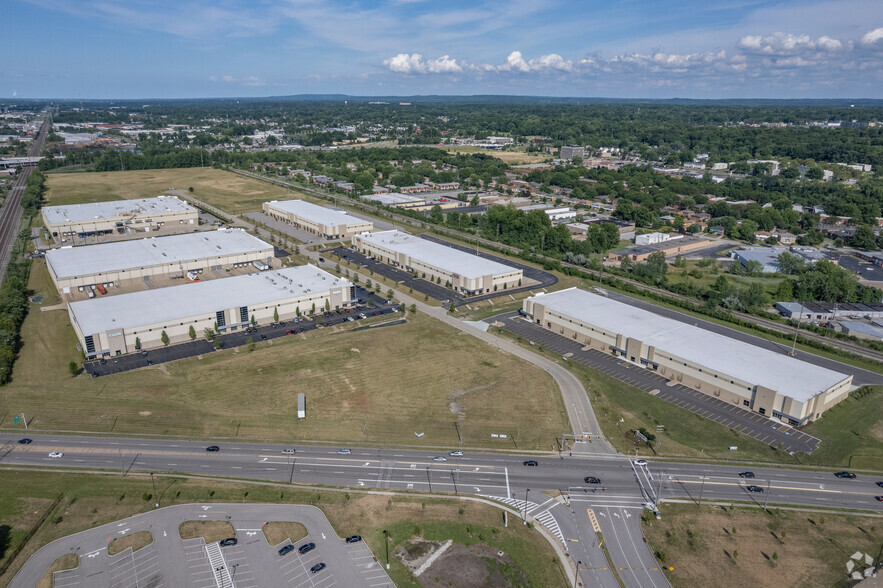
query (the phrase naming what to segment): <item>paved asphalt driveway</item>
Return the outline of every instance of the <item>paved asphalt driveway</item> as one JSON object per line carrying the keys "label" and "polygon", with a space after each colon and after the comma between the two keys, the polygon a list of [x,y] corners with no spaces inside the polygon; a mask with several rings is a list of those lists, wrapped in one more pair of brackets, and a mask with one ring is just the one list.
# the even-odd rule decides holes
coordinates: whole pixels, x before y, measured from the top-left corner
{"label": "paved asphalt driveway", "polygon": [[[289,330],[293,335],[318,328],[319,324],[330,326],[342,324],[351,316],[357,322],[359,313],[363,313],[368,316],[393,314],[402,310],[400,305],[388,304],[385,299],[362,288],[357,288],[357,297],[366,301],[366,305],[360,305],[347,312],[329,312],[324,315],[320,314],[314,319],[302,318],[297,321],[291,320],[281,322],[275,326],[270,325],[230,332],[222,336],[223,348],[230,348],[245,345],[249,337],[256,343],[266,339],[272,339],[287,336]],[[136,353],[92,361],[85,364],[84,369],[93,377],[103,376],[209,353],[214,351],[213,343],[202,339],[194,341],[146,351],[146,354]]]}
{"label": "paved asphalt driveway", "polygon": [[668,379],[650,370],[645,369],[615,356],[609,355],[595,349],[583,350],[582,346],[568,338],[547,330],[520,317],[517,312],[498,315],[485,320],[489,323],[502,322],[506,329],[566,357],[571,361],[577,361],[626,383],[723,425],[790,453],[801,451],[810,454],[818,448],[819,440],[796,429],[712,397],[680,384],[671,385]]}
{"label": "paved asphalt driveway", "polygon": [[[79,568],[55,573],[54,585],[58,587],[130,586],[215,588],[224,585],[245,588],[297,586],[325,587],[338,586],[394,587],[383,566],[364,543],[347,544],[337,534],[320,509],[303,505],[188,504],[159,509],[62,538],[43,547],[28,560],[10,584],[10,588],[34,587],[53,560],[70,552],[79,557]],[[180,524],[189,520],[227,520],[233,525],[238,542],[236,546],[220,548],[216,542],[206,545],[202,539],[182,540],[177,533]],[[262,531],[263,524],[270,521],[294,521],[303,523],[309,536],[297,542],[296,547],[308,542],[316,543],[315,549],[302,556],[295,551],[280,557],[277,551],[290,541],[274,546],[268,544]],[[150,531],[154,542],[134,553],[128,549],[114,556],[108,556],[106,550],[109,540],[142,531]],[[319,573],[311,574],[310,567],[321,562],[328,566]]]}
{"label": "paved asphalt driveway", "polygon": [[[453,303],[455,307],[484,300],[525,291],[547,288],[557,283],[558,279],[553,274],[506,259],[481,252],[482,257],[513,267],[522,269],[525,277],[538,282],[528,286],[504,290],[477,296],[465,296],[450,289],[423,279],[414,277],[412,273],[387,264],[374,261],[353,249],[339,247],[323,250],[325,254],[340,256],[376,273],[391,279],[440,301]],[[475,255],[475,250],[427,235],[420,235],[424,239]]]}

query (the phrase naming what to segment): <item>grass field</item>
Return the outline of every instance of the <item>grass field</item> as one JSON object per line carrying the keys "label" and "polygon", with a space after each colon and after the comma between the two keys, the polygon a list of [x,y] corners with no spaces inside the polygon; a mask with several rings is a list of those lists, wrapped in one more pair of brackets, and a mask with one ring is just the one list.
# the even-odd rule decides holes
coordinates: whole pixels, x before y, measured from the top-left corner
{"label": "grass field", "polygon": [[474,146],[459,146],[457,147],[444,148],[448,153],[457,154],[469,154],[482,153],[497,158],[506,163],[512,165],[539,163],[547,161],[552,157],[548,154],[542,153],[528,153],[521,151],[503,151],[490,149]]}
{"label": "grass field", "polygon": [[[535,586],[554,587],[567,585],[552,548],[537,531],[518,524],[503,528],[501,510],[483,504],[450,500],[365,495],[326,491],[310,491],[278,485],[251,485],[174,477],[156,476],[156,483],[162,506],[196,502],[310,504],[323,509],[340,537],[361,534],[378,559],[385,556],[383,529],[389,530],[390,552],[418,535],[430,540],[449,538],[467,546],[483,541],[494,549],[504,550]],[[9,525],[13,531],[6,552],[6,558],[17,550],[24,538],[33,530],[33,536],[0,580],[0,586],[5,586],[32,553],[54,539],[153,509],[153,500],[142,501],[142,494],[152,490],[150,476],[108,476],[24,471],[2,471],[3,477],[14,476],[16,484],[0,484],[0,525]],[[395,558],[391,557],[389,573],[397,586],[413,586],[408,570]],[[40,526],[43,509],[50,508],[60,493],[63,498]]]}
{"label": "grass field", "polygon": [[[320,329],[307,334],[258,343],[256,351],[228,349],[193,358],[96,379],[69,376],[68,362],[80,360],[66,310],[42,312],[34,303],[22,329],[23,346],[10,384],[0,389],[0,426],[12,428],[12,417],[24,410],[33,429],[268,439],[398,443],[458,446],[456,422],[465,445],[514,449],[546,448],[568,425],[557,385],[547,373],[419,313],[404,325],[363,331]],[[45,264],[37,263],[31,275],[31,285],[41,293],[47,286]],[[296,399],[299,392],[307,394],[308,419],[296,419]],[[490,433],[509,433],[512,437],[504,441],[490,439]],[[414,432],[426,433],[418,440]]]}
{"label": "grass field", "polygon": [[148,531],[141,531],[113,539],[107,546],[107,551],[108,555],[112,556],[122,552],[129,548],[134,552],[147,546],[153,543],[153,535]]}
{"label": "grass field", "polygon": [[[48,190],[46,196],[49,205],[73,204],[124,199],[154,197],[173,189],[184,191],[196,198],[233,214],[260,210],[264,201],[291,199],[292,193],[283,188],[229,172],[212,168],[178,169],[93,173],[51,174],[47,176]],[[187,191],[191,186],[194,192]]]}
{"label": "grass field", "polygon": [[877,558],[883,536],[883,519],[854,516],[772,510],[770,515],[759,509],[663,504],[661,521],[650,517],[642,517],[644,533],[673,587],[714,586],[774,586],[782,588],[811,586],[842,587],[851,585],[846,577],[846,562],[857,550]]}

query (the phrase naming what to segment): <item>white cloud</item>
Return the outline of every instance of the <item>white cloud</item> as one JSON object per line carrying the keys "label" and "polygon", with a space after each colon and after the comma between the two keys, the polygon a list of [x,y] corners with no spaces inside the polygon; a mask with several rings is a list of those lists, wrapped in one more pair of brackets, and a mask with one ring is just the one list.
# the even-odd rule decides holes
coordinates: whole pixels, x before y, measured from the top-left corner
{"label": "white cloud", "polygon": [[747,35],[742,37],[737,44],[738,48],[751,52],[755,52],[773,55],[785,55],[813,51],[836,51],[842,48],[843,44],[840,40],[824,35],[815,40],[805,34],[798,35],[781,32],[777,32],[764,38],[758,35]]}
{"label": "white cloud", "polygon": [[869,47],[877,45],[883,38],[883,26],[870,31],[863,35],[860,42],[863,46]]}
{"label": "white cloud", "polygon": [[384,60],[383,63],[389,69],[395,72],[409,74],[415,73],[419,74],[434,73],[455,73],[463,71],[463,68],[457,63],[456,59],[450,58],[447,54],[436,59],[425,61],[420,53],[415,53],[411,54],[401,53],[394,57]]}
{"label": "white cloud", "polygon": [[238,83],[243,86],[263,86],[267,84],[263,79],[257,76],[247,76],[240,79],[228,74],[228,75],[219,76],[213,75],[209,77],[209,80],[213,82],[230,83]]}

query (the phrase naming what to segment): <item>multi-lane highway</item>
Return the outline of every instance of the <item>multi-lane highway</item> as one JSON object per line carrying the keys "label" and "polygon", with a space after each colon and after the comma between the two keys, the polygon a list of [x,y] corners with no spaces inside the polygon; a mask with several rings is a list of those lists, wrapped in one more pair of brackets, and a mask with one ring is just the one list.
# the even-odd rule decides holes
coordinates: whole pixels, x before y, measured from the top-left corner
{"label": "multi-lane highway", "polygon": [[[451,455],[448,450],[304,446],[239,442],[217,442],[218,452],[205,451],[209,443],[184,440],[117,438],[42,434],[29,436],[30,444],[19,444],[22,435],[0,434],[0,466],[35,466],[71,469],[174,473],[377,490],[393,490],[481,496],[504,503],[532,522],[542,524],[567,552],[585,585],[617,586],[608,558],[622,581],[629,586],[664,586],[668,585],[642,538],[639,520],[647,505],[660,500],[735,501],[877,511],[883,513],[883,504],[875,499],[883,490],[876,486],[877,478],[859,474],[856,479],[839,479],[832,472],[743,466],[660,462],[636,465],[622,455],[582,453],[534,456],[464,452],[463,456]],[[561,490],[569,500],[550,498],[543,490]],[[588,475],[600,479],[598,485],[583,481]],[[753,472],[754,478],[739,477],[746,469]],[[748,485],[763,488],[763,492],[748,492]],[[292,455],[281,452],[289,447],[296,450]],[[48,457],[51,452],[63,453],[62,457]],[[528,460],[536,461],[536,466],[523,465]]]}

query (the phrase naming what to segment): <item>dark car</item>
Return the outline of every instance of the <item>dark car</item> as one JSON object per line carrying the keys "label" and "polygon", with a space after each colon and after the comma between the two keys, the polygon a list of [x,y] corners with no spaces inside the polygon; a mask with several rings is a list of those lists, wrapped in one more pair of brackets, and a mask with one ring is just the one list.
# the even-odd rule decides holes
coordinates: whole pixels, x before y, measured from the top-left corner
{"label": "dark car", "polygon": [[844,471],[840,471],[842,472],[837,472],[834,474],[837,478],[846,479],[854,479],[857,477],[856,474],[850,472]]}
{"label": "dark car", "polygon": [[291,552],[295,549],[293,545],[290,544],[285,546],[278,551],[279,556],[283,556]]}
{"label": "dark car", "polygon": [[345,539],[346,543],[354,543],[362,541],[362,537],[358,535],[355,535],[348,537]]}
{"label": "dark car", "polygon": [[590,476],[584,478],[584,483],[589,484],[600,484],[601,482],[600,478]]}
{"label": "dark car", "polygon": [[234,546],[238,543],[237,539],[235,537],[231,538],[227,538],[220,541],[219,544],[221,547]]}
{"label": "dark car", "polygon": [[742,472],[737,475],[742,478],[747,478],[751,479],[755,478],[755,474],[753,472],[747,471],[746,472]]}
{"label": "dark car", "polygon": [[526,460],[528,461],[524,461],[523,464],[525,466],[538,466],[538,462],[534,460]]}
{"label": "dark car", "polygon": [[267,338],[268,337],[264,334],[261,334],[261,340],[266,340]]}
{"label": "dark car", "polygon": [[883,502],[883,496],[875,496],[876,500],[880,502]]}
{"label": "dark car", "polygon": [[759,493],[763,493],[764,489],[761,487],[753,485],[751,485],[746,487],[746,490],[750,492]]}
{"label": "dark car", "polygon": [[213,445],[206,448],[206,452],[218,452],[220,448],[218,447],[220,446]]}
{"label": "dark car", "polygon": [[146,356],[148,355],[148,351],[142,349],[140,353],[141,353],[142,356]]}
{"label": "dark car", "polygon": [[883,487],[883,481],[878,481],[877,480],[876,485],[879,487]]}
{"label": "dark car", "polygon": [[310,568],[311,573],[315,574],[321,571],[326,568],[326,564],[324,562],[320,562]]}
{"label": "dark car", "polygon": [[298,549],[298,552],[302,555],[307,553],[315,548],[315,543],[311,542],[303,545]]}
{"label": "dark car", "polygon": [[154,363],[152,360],[147,360],[147,366],[151,366],[155,364]]}
{"label": "dark car", "polygon": [[16,443],[23,445],[29,444],[32,443],[32,439],[28,438],[22,438]]}

